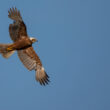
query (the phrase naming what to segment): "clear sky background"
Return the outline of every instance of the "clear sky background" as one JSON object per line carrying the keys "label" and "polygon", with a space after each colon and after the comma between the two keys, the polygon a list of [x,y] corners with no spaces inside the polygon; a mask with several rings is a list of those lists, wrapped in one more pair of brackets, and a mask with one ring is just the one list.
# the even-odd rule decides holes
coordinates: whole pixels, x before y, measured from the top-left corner
{"label": "clear sky background", "polygon": [[51,83],[45,87],[41,85],[35,81],[35,71],[28,71],[23,65],[18,58],[17,53],[15,53],[9,60],[5,59],[0,56],[0,110],[110,110],[110,1],[108,0],[0,0],[0,43],[10,43],[12,42],[9,36],[8,27],[11,22],[13,21],[8,18],[8,9],[15,5],[20,11],[23,19],[27,26],[28,35],[33,36],[38,39],[38,43],[35,43],[33,46],[36,51],[40,57],[42,61],[44,67],[50,77]]}

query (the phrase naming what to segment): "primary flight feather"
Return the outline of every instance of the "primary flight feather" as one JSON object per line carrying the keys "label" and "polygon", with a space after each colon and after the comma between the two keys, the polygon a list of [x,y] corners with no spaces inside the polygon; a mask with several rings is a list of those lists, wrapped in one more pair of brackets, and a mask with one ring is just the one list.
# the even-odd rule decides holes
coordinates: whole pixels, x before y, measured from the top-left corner
{"label": "primary flight feather", "polygon": [[49,76],[46,73],[38,56],[35,52],[32,46],[33,43],[37,41],[35,38],[29,37],[27,33],[26,26],[24,23],[20,13],[16,8],[11,8],[13,9],[10,8],[9,12],[8,10],[8,17],[13,20],[13,24],[10,24],[9,26],[9,30],[10,38],[12,39],[13,43],[11,44],[0,44],[0,52],[4,58],[9,58],[16,50],[21,61],[27,69],[31,71],[31,70],[35,70],[36,74],[36,80],[42,85],[48,84],[49,80]]}

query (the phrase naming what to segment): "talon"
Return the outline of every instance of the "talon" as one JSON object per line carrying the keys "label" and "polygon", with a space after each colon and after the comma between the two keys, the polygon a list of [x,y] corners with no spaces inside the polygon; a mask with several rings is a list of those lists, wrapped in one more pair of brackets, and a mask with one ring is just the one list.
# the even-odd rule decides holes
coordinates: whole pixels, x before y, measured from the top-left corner
{"label": "talon", "polygon": [[8,47],[7,50],[9,51],[13,50],[13,47]]}

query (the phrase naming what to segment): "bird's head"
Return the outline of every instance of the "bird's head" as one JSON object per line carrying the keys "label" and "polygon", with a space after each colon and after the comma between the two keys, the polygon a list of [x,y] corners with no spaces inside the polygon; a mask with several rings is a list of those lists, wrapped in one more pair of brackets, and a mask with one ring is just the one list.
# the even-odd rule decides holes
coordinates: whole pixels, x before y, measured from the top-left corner
{"label": "bird's head", "polygon": [[33,43],[38,41],[38,40],[32,37],[30,37],[31,42]]}

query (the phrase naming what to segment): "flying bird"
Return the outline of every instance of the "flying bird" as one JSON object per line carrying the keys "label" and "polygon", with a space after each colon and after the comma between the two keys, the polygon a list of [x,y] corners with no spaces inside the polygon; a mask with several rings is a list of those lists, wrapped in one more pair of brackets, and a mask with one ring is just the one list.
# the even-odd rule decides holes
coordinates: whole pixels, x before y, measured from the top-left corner
{"label": "flying bird", "polygon": [[38,56],[35,52],[32,46],[33,43],[37,41],[37,39],[28,36],[26,26],[22,18],[19,9],[18,11],[16,7],[14,8],[10,8],[10,10],[8,12],[8,17],[13,20],[13,24],[10,24],[9,27],[9,31],[10,37],[13,42],[14,43],[8,44],[0,44],[0,54],[5,58],[9,58],[16,50],[18,55],[18,56],[21,61],[27,69],[31,71],[31,70],[35,70],[36,74],[36,79],[41,85],[45,85],[48,84],[49,80],[49,77],[45,71],[45,70],[41,62],[39,57]]}

